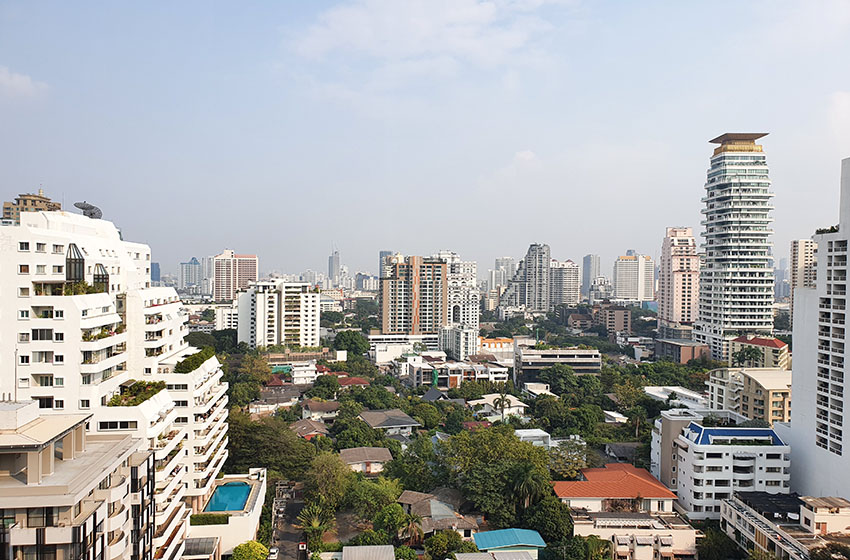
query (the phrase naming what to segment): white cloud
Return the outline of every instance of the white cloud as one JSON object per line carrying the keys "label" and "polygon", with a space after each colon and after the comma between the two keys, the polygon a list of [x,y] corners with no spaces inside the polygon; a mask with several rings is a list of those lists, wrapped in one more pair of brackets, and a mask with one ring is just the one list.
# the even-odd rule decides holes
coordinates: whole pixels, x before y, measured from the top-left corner
{"label": "white cloud", "polygon": [[35,96],[41,93],[47,89],[47,84],[33,80],[30,76],[13,72],[7,66],[0,66],[0,97],[18,98]]}
{"label": "white cloud", "polygon": [[850,91],[839,91],[833,93],[830,97],[829,107],[828,112],[829,124],[835,136],[837,145],[843,154],[850,153]]}
{"label": "white cloud", "polygon": [[767,23],[764,29],[770,42],[788,49],[808,51],[818,50],[845,39],[850,25],[850,3],[845,0],[787,0],[780,2],[773,0],[764,0],[756,10],[763,14]]}

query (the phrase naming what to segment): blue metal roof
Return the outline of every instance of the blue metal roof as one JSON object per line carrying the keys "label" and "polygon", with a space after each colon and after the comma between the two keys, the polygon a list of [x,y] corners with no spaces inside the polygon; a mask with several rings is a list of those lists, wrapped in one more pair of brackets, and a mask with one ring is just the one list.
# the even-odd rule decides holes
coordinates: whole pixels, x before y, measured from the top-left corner
{"label": "blue metal roof", "polygon": [[773,430],[768,428],[751,428],[729,427],[704,427],[692,421],[687,428],[690,433],[696,434],[696,438],[689,437],[690,440],[700,445],[711,445],[711,438],[771,438],[772,445],[780,446],[785,444]]}
{"label": "blue metal roof", "polygon": [[545,547],[546,545],[539,533],[534,530],[511,528],[498,530],[474,533],[473,537],[476,545],[480,550],[487,550],[519,546]]}

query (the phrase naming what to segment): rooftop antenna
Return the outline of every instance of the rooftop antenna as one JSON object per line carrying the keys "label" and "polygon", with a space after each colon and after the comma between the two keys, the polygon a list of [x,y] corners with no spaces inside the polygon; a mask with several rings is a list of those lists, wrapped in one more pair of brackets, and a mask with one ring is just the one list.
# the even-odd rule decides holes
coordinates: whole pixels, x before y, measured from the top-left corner
{"label": "rooftop antenna", "polygon": [[83,215],[89,218],[96,219],[102,219],[102,212],[99,208],[84,201],[75,203],[74,206],[82,211]]}

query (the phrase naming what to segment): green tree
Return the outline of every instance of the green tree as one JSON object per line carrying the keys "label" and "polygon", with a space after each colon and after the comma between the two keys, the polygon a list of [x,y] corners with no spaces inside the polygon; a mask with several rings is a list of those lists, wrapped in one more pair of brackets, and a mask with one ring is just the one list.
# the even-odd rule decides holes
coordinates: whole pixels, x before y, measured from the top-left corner
{"label": "green tree", "polygon": [[400,480],[403,488],[423,492],[429,491],[444,481],[437,471],[437,459],[431,439],[427,434],[420,434],[408,445],[407,449],[395,457],[385,468],[385,475]]}
{"label": "green tree", "polygon": [[306,493],[309,499],[318,502],[322,498],[330,510],[337,510],[353,479],[354,475],[348,466],[340,458],[338,454],[323,452],[315,456],[305,475],[304,480]]}
{"label": "green tree", "polygon": [[614,387],[614,393],[621,407],[626,410],[635,406],[644,394],[640,385],[635,383],[634,379],[630,378]]}
{"label": "green tree", "polygon": [[[361,520],[372,520],[378,512],[387,506],[395,503],[403,490],[398,480],[389,479],[384,477],[380,477],[374,481],[363,478],[354,481],[349,487],[344,501],[347,507],[355,511]],[[388,531],[391,536],[395,534]]]}
{"label": "green tree", "polygon": [[539,375],[539,380],[550,385],[550,390],[559,395],[575,393],[578,384],[577,378],[572,367],[564,364],[555,364],[555,365],[542,369]]}
{"label": "green tree", "polygon": [[405,515],[399,534],[401,541],[409,545],[417,545],[422,542],[422,539],[424,535],[422,528],[422,518],[418,514],[410,513]]}
{"label": "green tree", "polygon": [[334,338],[333,345],[334,349],[346,351],[354,356],[361,356],[369,351],[369,341],[359,332],[351,330],[338,332]]}
{"label": "green tree", "polygon": [[445,560],[456,552],[477,552],[477,549],[473,543],[463,541],[461,537],[456,531],[450,530],[436,531],[436,533],[424,541],[424,548],[426,552],[431,560]]}
{"label": "green tree", "polygon": [[406,522],[406,515],[401,505],[397,503],[393,503],[383,507],[374,517],[373,524],[374,528],[396,538],[398,538],[400,532]]}
{"label": "green tree", "polygon": [[395,548],[395,560],[418,560],[418,556],[414,550],[404,544]]}
{"label": "green tree", "polygon": [[530,463],[518,463],[511,471],[512,488],[514,495],[518,500],[522,509],[525,510],[540,498],[550,489],[548,477],[541,470]]}
{"label": "green tree", "polygon": [[234,547],[232,554],[232,560],[266,560],[269,552],[267,548],[259,542],[252,540],[253,541],[248,541]]}
{"label": "green tree", "polygon": [[635,406],[627,410],[627,416],[629,419],[629,421],[633,423],[635,427],[635,439],[639,439],[639,431],[642,424],[646,421],[647,417],[647,413],[645,409],[641,406]]}
{"label": "green tree", "polygon": [[313,444],[295,435],[283,420],[274,416],[265,417],[256,421],[252,420],[249,415],[231,409],[228,419],[229,454],[225,467],[226,472],[244,472],[253,467],[265,467],[290,479],[301,479],[317,453]]}
{"label": "green tree", "polygon": [[202,311],[201,316],[201,320],[209,322],[214,322],[216,318],[215,314],[215,310],[211,308],[207,308]]}
{"label": "green tree", "polygon": [[334,375],[320,375],[315,380],[312,388],[307,393],[307,397],[316,398],[327,400],[334,399],[340,388],[338,377]]}
{"label": "green tree", "polygon": [[550,460],[550,469],[559,479],[566,480],[574,480],[578,478],[581,470],[587,467],[586,454],[586,446],[574,440],[567,440],[560,445],[551,448],[549,452]]}
{"label": "green tree", "polygon": [[697,550],[700,560],[725,560],[742,557],[738,547],[734,541],[727,536],[724,532],[717,528],[709,527],[704,531],[705,535],[697,544]]}
{"label": "green tree", "polygon": [[383,446],[384,438],[384,434],[372,428],[358,417],[339,420],[341,419],[337,419],[331,428],[331,434],[336,438],[336,446],[338,450],[358,447],[368,447]]}
{"label": "green tree", "polygon": [[438,426],[442,419],[442,415],[435,405],[428,403],[421,403],[414,406],[411,412],[411,416],[420,421],[426,429],[432,429]]}
{"label": "green tree", "polygon": [[189,345],[200,349],[207,347],[211,347],[215,348],[216,344],[216,339],[211,334],[202,332],[189,332],[184,338]]}
{"label": "green tree", "polygon": [[315,551],[321,550],[323,536],[333,525],[334,518],[332,513],[326,508],[316,502],[312,502],[305,505],[297,517],[297,523],[295,526],[303,530],[307,538],[308,550]]}
{"label": "green tree", "polygon": [[330,328],[344,322],[344,314],[340,312],[325,311],[321,313],[320,324],[323,327]]}
{"label": "green tree", "polygon": [[500,410],[502,422],[504,422],[505,418],[505,409],[510,407],[512,403],[511,399],[508,395],[506,388],[503,387],[499,392],[498,396],[493,402],[494,407]]}
{"label": "green tree", "polygon": [[549,543],[547,547],[540,553],[540,560],[587,560],[587,548],[584,540],[580,537],[568,537],[553,543]]}
{"label": "green tree", "polygon": [[754,346],[749,345],[745,345],[737,352],[733,353],[732,357],[733,359],[733,364],[740,367],[755,367],[753,366],[761,361],[763,356],[761,351]]}
{"label": "green tree", "polygon": [[242,382],[236,382],[230,388],[230,406],[233,408],[244,408],[254,401],[258,400],[260,396],[260,386],[254,383]]}
{"label": "green tree", "polygon": [[390,543],[390,537],[385,532],[368,529],[353,538],[348,543],[349,546],[364,546],[385,545]]}
{"label": "green tree", "polygon": [[570,535],[572,531],[572,524],[569,507],[561,502],[557,497],[549,495],[545,497],[529,508],[522,518],[522,527],[537,530],[545,542],[557,542]]}

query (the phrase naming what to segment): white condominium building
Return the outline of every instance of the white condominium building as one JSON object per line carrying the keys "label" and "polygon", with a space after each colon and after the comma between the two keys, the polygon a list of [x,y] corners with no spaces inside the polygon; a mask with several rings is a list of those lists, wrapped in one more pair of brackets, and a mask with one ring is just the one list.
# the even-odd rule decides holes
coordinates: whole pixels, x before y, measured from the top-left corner
{"label": "white condominium building", "polygon": [[560,304],[565,304],[569,306],[574,306],[578,304],[580,300],[581,282],[581,270],[579,266],[571,260],[559,261],[552,259],[550,262],[549,283],[549,293],[550,307],[553,308]]}
{"label": "white condominium building", "polygon": [[846,326],[848,242],[850,238],[850,158],[842,160],[839,225],[817,231],[814,239],[818,246],[816,288],[798,287],[795,292],[793,383],[794,405],[790,433],[781,432],[794,446],[793,481],[795,491],[805,495],[850,497],[850,479],[847,475],[850,447],[844,440],[844,431],[850,423],[850,393],[847,389],[847,374],[848,343]]}
{"label": "white condominium building", "polygon": [[520,263],[513,278],[510,280],[508,288],[502,295],[500,299],[500,307],[518,307],[530,312],[544,313],[549,311],[550,307],[549,299],[550,255],[550,247],[546,244],[531,244],[525,257]]}
{"label": "white condominium building", "polygon": [[463,261],[458,254],[450,251],[441,251],[431,257],[446,264],[448,308],[448,326],[463,325],[473,328],[477,331],[479,327],[480,295],[477,283],[477,263],[473,261]]}
{"label": "white condominium building", "polygon": [[817,248],[817,244],[814,240],[808,239],[800,239],[791,241],[790,297],[791,309],[791,323],[793,327],[794,290],[798,288],[814,288],[816,283],[816,268],[817,262],[816,258]]}
{"label": "white condominium building", "polygon": [[699,291],[699,258],[692,228],[686,227],[668,227],[662,246],[659,270],[658,303],[658,315],[659,335],[663,338],[681,338],[686,334],[689,339],[693,322],[697,319]]}
{"label": "white condominium building", "polygon": [[654,265],[651,257],[644,255],[627,255],[618,257],[614,263],[613,274],[613,283],[614,297],[619,300],[636,301],[636,302],[651,301],[655,300],[654,279]]}
{"label": "white condominium building", "polygon": [[307,283],[276,280],[254,282],[238,296],[238,320],[237,329],[239,342],[245,342],[252,347],[266,347],[276,345],[311,347],[320,346],[320,294]]}
{"label": "white condominium building", "polygon": [[200,290],[202,286],[202,266],[200,262],[196,257],[192,257],[189,261],[180,263],[179,267],[178,282],[178,290]]}
{"label": "white condominium building", "polygon": [[703,216],[705,261],[700,274],[699,313],[693,336],[695,340],[708,345],[713,359],[726,362],[729,357],[729,340],[745,333],[771,333],[773,326],[773,294],[774,274],[772,260],[771,197],[768,169],[762,146],[754,142],[766,134],[728,133],[713,139],[711,143],[719,144],[713,153],[705,187]]}
{"label": "white condominium building", "polygon": [[226,250],[222,253],[213,257],[213,273],[212,292],[214,301],[231,301],[235,299],[238,291],[246,289],[250,283],[257,281],[259,276],[258,257],[254,255],[235,254],[233,250]]}

